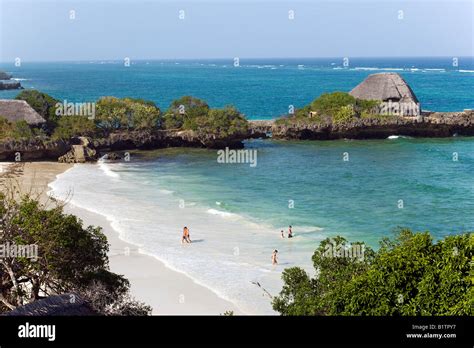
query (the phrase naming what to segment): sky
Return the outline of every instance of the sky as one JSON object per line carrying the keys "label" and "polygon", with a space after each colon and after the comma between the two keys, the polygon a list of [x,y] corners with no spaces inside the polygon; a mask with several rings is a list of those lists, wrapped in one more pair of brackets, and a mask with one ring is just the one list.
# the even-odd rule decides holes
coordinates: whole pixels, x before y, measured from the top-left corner
{"label": "sky", "polygon": [[84,0],[80,1],[58,0],[0,0],[0,62],[11,62],[18,57],[25,61],[70,61],[120,59],[179,59],[214,58],[369,57],[474,56],[474,0],[323,0],[272,0],[220,0],[169,1],[159,0]]}

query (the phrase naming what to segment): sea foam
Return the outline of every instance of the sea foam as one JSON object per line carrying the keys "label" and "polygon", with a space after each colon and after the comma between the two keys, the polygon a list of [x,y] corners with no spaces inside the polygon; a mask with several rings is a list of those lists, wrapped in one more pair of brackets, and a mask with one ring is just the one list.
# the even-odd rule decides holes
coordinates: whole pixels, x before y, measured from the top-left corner
{"label": "sea foam", "polygon": [[[288,266],[300,266],[311,269],[311,255],[314,249],[312,245],[307,248],[295,249],[296,239],[291,244],[285,239],[281,239],[277,229],[251,221],[241,215],[204,206],[200,204],[180,206],[178,196],[163,193],[164,188],[156,183],[142,184],[151,180],[145,169],[140,172],[128,172],[126,166],[118,166],[102,162],[96,165],[77,165],[59,176],[50,186],[52,190],[50,194],[60,199],[67,198],[71,204],[105,217],[122,240],[135,245],[143,252],[156,258],[172,269],[184,273],[197,283],[208,288],[222,298],[232,302],[244,313],[253,314],[274,314],[269,299],[262,297],[262,290],[254,284],[259,283],[272,293],[277,293],[282,285],[280,274],[284,267],[272,267],[270,260],[271,251],[276,248],[281,252],[281,262]],[[181,246],[180,240],[183,226],[188,226],[193,244]]]}

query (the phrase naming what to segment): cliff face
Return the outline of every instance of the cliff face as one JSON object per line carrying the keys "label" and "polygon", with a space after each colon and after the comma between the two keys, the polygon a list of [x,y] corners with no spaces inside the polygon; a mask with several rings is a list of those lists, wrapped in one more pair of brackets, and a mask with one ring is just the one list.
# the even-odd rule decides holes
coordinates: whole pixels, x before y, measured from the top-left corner
{"label": "cliff face", "polygon": [[92,142],[96,148],[103,149],[117,150],[136,149],[144,149],[142,150],[170,147],[191,147],[214,148],[230,147],[235,148],[243,147],[242,141],[246,138],[246,135],[240,135],[230,138],[218,138],[210,134],[203,133],[201,134],[191,131],[175,131],[157,130],[155,131],[133,131],[112,133],[107,138],[95,139]]}
{"label": "cliff face", "polygon": [[0,143],[0,161],[13,161],[17,160],[17,154],[20,154],[20,161],[29,160],[56,160],[70,149],[70,145],[68,142],[60,141],[46,141],[39,139],[35,139],[31,140],[26,140],[18,141],[14,140],[6,142]]}
{"label": "cliff face", "polygon": [[353,139],[384,139],[391,135],[403,135],[417,137],[449,137],[455,134],[470,136],[474,135],[474,110],[467,111],[454,113],[432,113],[421,118],[413,118],[403,117],[383,119],[384,118],[364,119],[357,119],[353,121],[339,124],[325,123],[293,124],[289,122],[286,124],[270,123],[267,121],[261,121],[251,122],[251,132],[254,136],[261,136],[267,132],[271,132],[273,138],[279,139],[312,140],[325,140],[346,138]]}
{"label": "cliff face", "polygon": [[207,134],[200,134],[190,131],[166,131],[159,130],[155,131],[125,131],[113,133],[106,137],[102,138],[93,139],[82,137],[72,139],[68,141],[54,141],[37,139],[18,141],[12,140],[0,144],[0,161],[14,161],[18,152],[21,156],[21,160],[57,160],[68,163],[79,163],[96,160],[101,156],[110,151],[114,151],[140,149],[144,150],[171,147],[187,147],[220,148],[228,147],[233,148],[242,148],[246,135],[241,135],[231,138],[220,138]]}

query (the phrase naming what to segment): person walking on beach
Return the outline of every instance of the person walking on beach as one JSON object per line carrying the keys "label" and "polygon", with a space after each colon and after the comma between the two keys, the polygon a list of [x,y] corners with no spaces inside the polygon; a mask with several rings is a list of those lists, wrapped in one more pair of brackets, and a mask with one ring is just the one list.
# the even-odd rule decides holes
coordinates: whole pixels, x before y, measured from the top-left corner
{"label": "person walking on beach", "polygon": [[189,233],[189,229],[185,226],[183,230],[183,234],[181,242],[183,244],[184,242],[189,243],[191,243],[190,235]]}
{"label": "person walking on beach", "polygon": [[278,264],[277,256],[278,250],[275,249],[272,254],[272,258],[271,256],[272,261],[272,265],[274,265]]}
{"label": "person walking on beach", "polygon": [[288,238],[292,238],[293,236],[292,231],[292,227],[290,224],[288,231]]}

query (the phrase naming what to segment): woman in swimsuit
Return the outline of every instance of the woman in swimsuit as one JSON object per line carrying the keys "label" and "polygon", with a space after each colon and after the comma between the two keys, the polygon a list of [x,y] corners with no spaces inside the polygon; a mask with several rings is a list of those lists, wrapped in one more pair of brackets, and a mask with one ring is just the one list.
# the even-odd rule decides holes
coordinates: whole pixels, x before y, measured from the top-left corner
{"label": "woman in swimsuit", "polygon": [[278,264],[277,256],[278,250],[275,249],[272,254],[272,265],[274,265]]}

